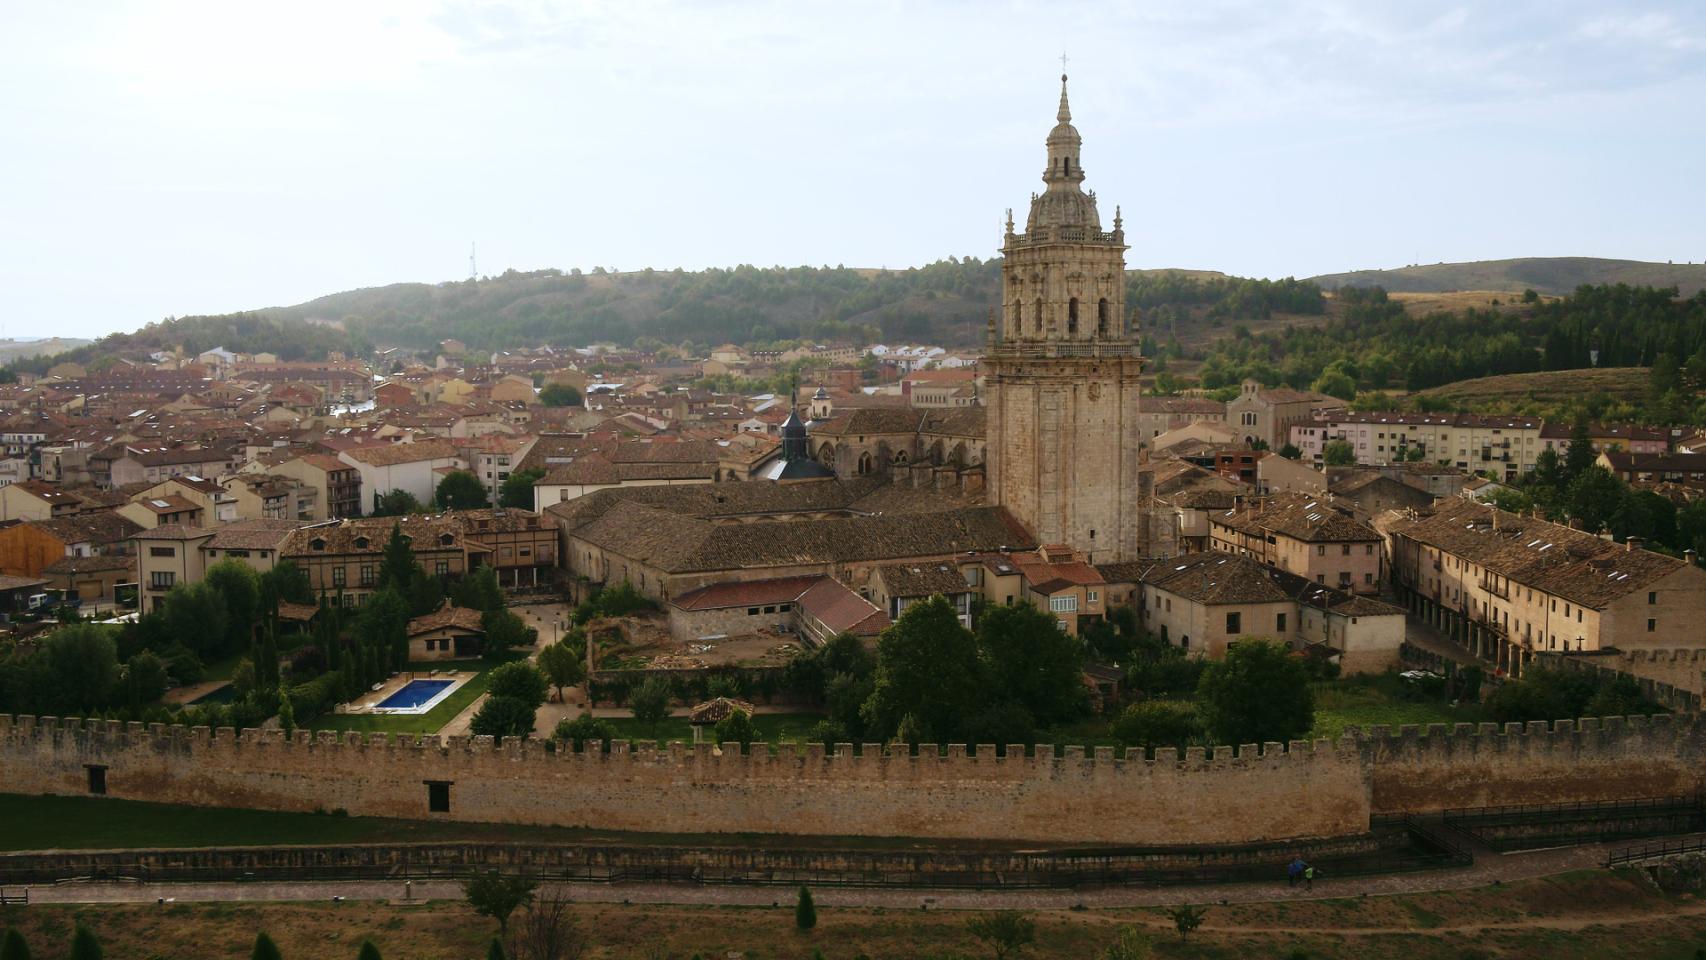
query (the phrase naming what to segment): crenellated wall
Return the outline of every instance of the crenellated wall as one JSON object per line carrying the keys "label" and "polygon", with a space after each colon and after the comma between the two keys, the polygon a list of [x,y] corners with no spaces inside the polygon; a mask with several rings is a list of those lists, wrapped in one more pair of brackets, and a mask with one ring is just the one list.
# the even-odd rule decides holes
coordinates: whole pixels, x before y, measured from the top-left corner
{"label": "crenellated wall", "polygon": [[[924,746],[916,757],[868,744],[864,749],[782,746],[777,753],[672,744],[666,750],[616,743],[609,753],[548,750],[543,741],[460,737],[426,738],[221,730],[0,716],[0,791],[78,796],[90,792],[90,767],[103,768],[108,796],[173,803],[300,811],[343,809],[354,815],[559,825],[639,832],[899,836],[1143,845],[1239,844],[1290,838],[1343,836],[1367,831],[1371,815],[1433,811],[1448,807],[1649,797],[1700,791],[1706,765],[1706,725],[1691,717],[1615,718],[1508,727],[1405,728],[1394,736],[1384,728],[1334,741],[1276,743],[1202,751],[1125,752],[1012,748],[1000,758],[993,747]],[[429,783],[449,783],[449,812],[429,812]]]}
{"label": "crenellated wall", "polygon": [[[1048,748],[999,759],[994,748],[922,748],[919,756],[894,755],[873,744],[856,754],[848,744],[827,755],[818,745],[752,753],[670,744],[668,750],[614,744],[610,753],[547,750],[544,741],[416,738],[252,731],[0,717],[0,790],[78,796],[89,792],[89,765],[104,767],[108,796],[175,803],[305,811],[342,808],[355,815],[547,824],[631,831],[985,838],[1129,844],[1195,844],[1346,835],[1366,830],[1369,814],[1364,767],[1351,741],[1220,750],[1210,758],[1198,747],[1179,761],[1169,749],[1153,760],[1069,747],[1058,757]],[[450,783],[450,812],[428,812],[429,780]]]}

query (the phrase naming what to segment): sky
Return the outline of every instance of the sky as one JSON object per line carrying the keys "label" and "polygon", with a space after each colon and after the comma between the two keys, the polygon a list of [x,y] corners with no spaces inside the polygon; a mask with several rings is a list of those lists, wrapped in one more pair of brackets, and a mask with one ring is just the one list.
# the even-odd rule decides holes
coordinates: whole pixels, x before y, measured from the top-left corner
{"label": "sky", "polygon": [[1142,2],[701,2],[469,3],[409,0],[0,3],[0,336],[93,336],[175,316],[291,304],[354,287],[467,278],[471,244],[482,276],[517,270],[809,264],[904,268],[951,256],[995,257],[1007,207],[1022,215],[1044,167],[1043,139],[1054,122],[1064,52],[1087,180],[1107,221],[1123,206],[1131,267],[1187,267],[1269,278],[1457,260],[1570,255],[1682,261],[1706,259],[1706,4],[1505,0],[1471,4],[1318,0]]}

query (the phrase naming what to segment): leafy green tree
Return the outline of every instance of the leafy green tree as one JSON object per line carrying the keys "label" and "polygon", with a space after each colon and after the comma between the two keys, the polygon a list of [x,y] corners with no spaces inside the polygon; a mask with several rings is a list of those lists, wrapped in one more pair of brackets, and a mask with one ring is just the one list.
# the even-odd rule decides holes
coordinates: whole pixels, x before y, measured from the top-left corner
{"label": "leafy green tree", "polygon": [[367,604],[361,608],[357,621],[357,632],[366,647],[380,651],[387,666],[392,669],[401,669],[407,664],[409,651],[408,636],[409,610],[404,600],[393,587],[385,587],[372,594]]}
{"label": "leafy green tree", "polygon": [[536,468],[512,472],[510,476],[500,484],[499,504],[506,508],[533,510],[535,503],[533,484],[545,475],[545,470]]}
{"label": "leafy green tree", "polygon": [[1103,951],[1100,960],[1147,960],[1152,955],[1148,939],[1137,928],[1127,927],[1121,930],[1116,940]]}
{"label": "leafy green tree", "polygon": [[567,383],[552,382],[545,385],[539,392],[539,399],[542,404],[548,407],[578,406],[583,404],[583,399],[579,391]]}
{"label": "leafy green tree", "polygon": [[1013,703],[1026,709],[1038,724],[1047,726],[1082,717],[1089,709],[1088,695],[1082,681],[1082,668],[1085,655],[1084,641],[1059,628],[1053,616],[1028,603],[1009,606],[993,606],[984,611],[976,629],[976,641],[986,695],[998,703]]}
{"label": "leafy green tree", "polygon": [[488,609],[482,616],[483,638],[482,655],[489,660],[500,660],[510,651],[516,649],[530,649],[537,643],[537,630],[528,626],[520,616],[505,608]]}
{"label": "leafy green tree", "polygon": [[492,566],[481,566],[460,579],[451,591],[452,600],[455,605],[484,613],[504,606],[504,595],[498,582],[495,570]]}
{"label": "leafy green tree", "polygon": [[1670,500],[1650,490],[1628,491],[1609,519],[1609,526],[1615,538],[1624,541],[1636,536],[1649,544],[1660,543],[1676,547],[1683,547],[1678,537],[1676,505]]}
{"label": "leafy green tree", "polygon": [[743,710],[736,709],[732,711],[715,725],[713,731],[716,743],[739,743],[742,753],[747,752],[757,737],[757,731],[751,717]]}
{"label": "leafy green tree", "polygon": [[967,922],[968,932],[991,950],[996,960],[1018,955],[1023,949],[1035,942],[1035,924],[1027,915],[1015,910],[1002,910],[976,915]]}
{"label": "leafy green tree", "polygon": [[601,747],[615,737],[615,727],[609,721],[596,717],[590,712],[584,712],[573,720],[567,719],[560,720],[553,731],[553,739],[569,742],[576,752],[584,751],[589,743],[596,743]]}
{"label": "leafy green tree", "polygon": [[251,960],[282,960],[280,951],[270,936],[264,931],[257,934],[251,953]]}
{"label": "leafy green tree", "polygon": [[561,641],[542,649],[537,658],[538,665],[556,692],[556,698],[561,703],[564,699],[564,689],[580,683],[585,677],[584,660],[575,651]]}
{"label": "leafy green tree", "polygon": [[227,559],[208,568],[203,580],[224,602],[228,615],[227,633],[224,650],[242,650],[250,641],[261,614],[259,603],[258,576],[252,567],[239,560]]}
{"label": "leafy green tree", "polygon": [[1147,700],[1125,707],[1111,726],[1114,736],[1127,746],[1146,748],[1171,747],[1182,749],[1202,736],[1203,728],[1196,709],[1191,703],[1171,700]]}
{"label": "leafy green tree", "polygon": [[1331,466],[1349,466],[1357,464],[1357,460],[1354,448],[1349,441],[1341,440],[1331,440],[1324,445],[1323,452],[1324,465]]}
{"label": "leafy green tree", "polygon": [[103,960],[104,952],[95,934],[87,927],[79,923],[75,926],[70,954],[71,960]]}
{"label": "leafy green tree", "polygon": [[941,595],[911,605],[880,637],[874,688],[862,711],[870,732],[885,738],[899,734],[902,718],[913,717],[912,734],[936,742],[952,739],[963,720],[975,711],[980,699],[981,669],[976,638],[960,624],[954,607]]}
{"label": "leafy green tree", "polygon": [[1579,417],[1573,425],[1568,448],[1566,452],[1563,470],[1563,479],[1568,483],[1572,483],[1594,465],[1598,455],[1592,445],[1589,421],[1584,417]]}
{"label": "leafy green tree", "polygon": [[826,752],[833,752],[837,743],[850,743],[849,735],[845,726],[840,722],[833,720],[824,720],[815,724],[809,737],[810,742],[823,744]]}
{"label": "leafy green tree", "polygon": [[358,952],[357,960],[382,960],[381,953],[371,940],[364,940]]}
{"label": "leafy green tree", "polygon": [[87,712],[103,709],[112,701],[120,676],[115,642],[103,627],[90,624],[78,624],[57,630],[46,641],[44,651],[53,686],[51,698],[67,712]]}
{"label": "leafy green tree", "polygon": [[296,728],[294,705],[288,691],[281,689],[277,714],[281,729],[288,735],[293,734]]}
{"label": "leafy green tree", "polygon": [[546,701],[548,694],[548,682],[546,676],[531,663],[524,659],[503,664],[493,669],[489,674],[488,691],[494,697],[511,697],[526,704],[532,709],[536,709]]}
{"label": "leafy green tree", "polygon": [[234,650],[227,648],[226,643],[231,635],[230,614],[220,596],[205,581],[192,584],[180,584],[167,593],[161,608],[161,624],[166,635],[205,661],[217,659]]}
{"label": "leafy green tree", "polygon": [[435,491],[435,502],[440,510],[462,510],[482,508],[490,505],[488,494],[478,478],[471,472],[463,470],[455,470],[446,474],[438,484]]}
{"label": "leafy green tree", "polygon": [[807,931],[815,927],[817,922],[817,917],[814,900],[808,887],[802,885],[798,892],[795,913],[795,920],[797,929]]}
{"label": "leafy green tree", "polygon": [[670,702],[673,692],[669,681],[660,675],[647,678],[629,697],[631,709],[636,720],[645,725],[650,730],[655,731],[657,725],[668,715]]}
{"label": "leafy green tree", "polygon": [[465,899],[476,914],[489,917],[497,921],[501,930],[507,930],[507,922],[515,910],[532,902],[537,885],[535,881],[520,877],[503,876],[494,871],[478,875],[464,882],[463,889]]}
{"label": "leafy green tree", "polygon": [[421,572],[409,539],[403,533],[400,522],[394,522],[383,552],[375,584],[376,590],[395,589],[400,595],[407,596]]}
{"label": "leafy green tree", "polygon": [[1350,400],[1356,396],[1357,388],[1356,380],[1340,369],[1328,369],[1312,383],[1311,390],[1341,399]]}
{"label": "leafy green tree", "polygon": [[1283,644],[1262,640],[1242,639],[1226,653],[1225,659],[1206,665],[1197,689],[1205,727],[1217,743],[1236,745],[1252,743],[1285,742],[1302,737],[1313,726],[1313,695],[1304,663]]}
{"label": "leafy green tree", "polygon": [[384,493],[374,492],[374,505],[371,515],[376,517],[393,516],[401,516],[425,512],[424,507],[411,492],[401,489],[394,489]]}
{"label": "leafy green tree", "polygon": [[1603,467],[1592,465],[1572,480],[1565,494],[1565,508],[1570,518],[1578,521],[1582,530],[1595,533],[1606,527],[1623,502],[1627,491],[1626,485]]}
{"label": "leafy green tree", "polygon": [[515,697],[493,695],[487,697],[470,721],[470,732],[476,736],[489,736],[499,739],[509,736],[526,737],[532,735],[536,722],[537,708]]}
{"label": "leafy green tree", "polygon": [[0,960],[32,960],[30,951],[20,931],[14,928],[8,928],[3,941],[0,941]]}
{"label": "leafy green tree", "polygon": [[1206,917],[1207,907],[1198,907],[1186,904],[1165,911],[1174,924],[1181,940],[1187,939],[1189,934],[1199,928]]}
{"label": "leafy green tree", "polygon": [[1297,460],[1301,458],[1302,452],[1298,447],[1288,441],[1277,451],[1278,455],[1286,459],[1293,460]]}

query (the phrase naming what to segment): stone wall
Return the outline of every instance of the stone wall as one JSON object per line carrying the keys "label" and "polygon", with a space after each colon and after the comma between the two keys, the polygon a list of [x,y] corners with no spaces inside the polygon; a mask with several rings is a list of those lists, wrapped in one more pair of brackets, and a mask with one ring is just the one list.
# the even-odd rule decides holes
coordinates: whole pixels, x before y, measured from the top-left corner
{"label": "stone wall", "polygon": [[[1513,803],[1551,803],[1679,795],[1701,791],[1706,770],[1706,722],[1694,716],[1562,721],[1555,725],[1405,728],[1394,737],[1384,728],[1339,740],[1187,751],[1159,750],[1153,760],[1128,752],[1012,748],[1001,758],[993,747],[923,747],[917,756],[842,745],[830,755],[815,745],[743,756],[735,745],[632,749],[618,742],[608,754],[548,750],[542,741],[371,736],[220,730],[0,716],[0,782],[8,792],[70,796],[90,793],[90,767],[101,768],[110,796],[182,804],[301,811],[344,809],[354,815],[543,824],[641,832],[899,836],[1146,845],[1231,844],[1364,833],[1372,816]],[[433,784],[448,784],[448,812],[428,809]]]}
{"label": "stone wall", "polygon": [[[322,734],[219,730],[0,717],[0,784],[16,793],[78,795],[89,793],[89,765],[103,766],[108,796],[184,804],[303,811],[343,808],[353,815],[545,824],[631,831],[986,838],[1129,844],[1194,844],[1351,835],[1368,829],[1367,785],[1355,745],[1350,742],[1247,747],[1236,757],[1225,747],[1208,759],[1196,748],[1181,763],[1167,750],[1155,761],[1069,748],[1058,758],[1050,747],[1001,759],[990,746],[969,757],[964,747],[922,748],[919,756],[891,755],[873,744],[856,755],[849,744],[828,755],[817,745],[742,756],[733,744],[718,754],[708,745],[632,750],[620,742],[608,753],[547,752],[543,742],[452,737],[443,742]],[[449,782],[449,813],[428,811],[431,782]],[[1307,797],[1307,803],[1273,803],[1280,796]]]}

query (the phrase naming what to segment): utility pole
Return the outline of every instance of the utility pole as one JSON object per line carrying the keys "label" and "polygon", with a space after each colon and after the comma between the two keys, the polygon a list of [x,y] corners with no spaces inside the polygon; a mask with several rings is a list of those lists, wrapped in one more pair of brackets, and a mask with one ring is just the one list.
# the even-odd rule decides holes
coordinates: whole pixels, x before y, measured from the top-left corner
{"label": "utility pole", "polygon": [[476,244],[471,241],[469,263],[469,280],[477,280],[476,253]]}

